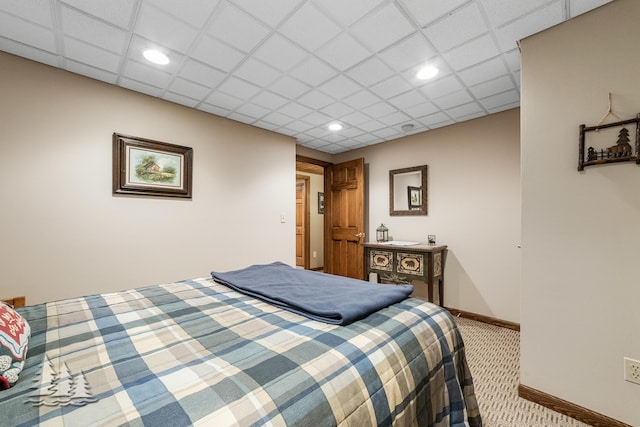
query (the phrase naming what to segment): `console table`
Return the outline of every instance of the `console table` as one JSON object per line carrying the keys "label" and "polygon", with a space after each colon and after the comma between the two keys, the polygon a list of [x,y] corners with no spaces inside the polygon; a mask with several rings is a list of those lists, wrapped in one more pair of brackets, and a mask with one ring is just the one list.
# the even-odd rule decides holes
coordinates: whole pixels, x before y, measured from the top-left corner
{"label": "console table", "polygon": [[429,301],[433,302],[433,290],[434,282],[438,281],[439,306],[443,306],[444,271],[447,249],[446,245],[431,246],[427,244],[421,244],[401,246],[382,243],[364,243],[364,263],[365,277],[369,277],[369,273],[377,273],[378,281],[383,280],[394,283],[410,283],[414,280],[421,280],[427,284]]}

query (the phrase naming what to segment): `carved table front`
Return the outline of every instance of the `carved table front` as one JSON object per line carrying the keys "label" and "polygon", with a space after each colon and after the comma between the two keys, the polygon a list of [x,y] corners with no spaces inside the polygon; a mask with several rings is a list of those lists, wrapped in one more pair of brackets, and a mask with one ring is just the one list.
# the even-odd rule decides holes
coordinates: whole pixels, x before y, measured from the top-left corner
{"label": "carved table front", "polygon": [[410,283],[414,280],[421,280],[427,284],[429,301],[433,303],[433,287],[436,280],[438,284],[439,305],[443,306],[444,271],[447,249],[446,245],[431,246],[427,244],[422,244],[402,246],[380,243],[364,243],[364,261],[365,277],[369,277],[369,273],[377,273],[378,281],[382,280],[394,283]]}

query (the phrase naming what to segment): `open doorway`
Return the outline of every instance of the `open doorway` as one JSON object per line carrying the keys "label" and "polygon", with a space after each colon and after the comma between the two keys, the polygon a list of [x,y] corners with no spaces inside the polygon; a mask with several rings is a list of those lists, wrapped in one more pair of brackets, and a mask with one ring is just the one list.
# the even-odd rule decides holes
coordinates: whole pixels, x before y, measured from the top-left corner
{"label": "open doorway", "polygon": [[322,271],[324,266],[324,165],[310,162],[315,160],[305,158],[298,156],[296,164],[296,265],[300,268]]}

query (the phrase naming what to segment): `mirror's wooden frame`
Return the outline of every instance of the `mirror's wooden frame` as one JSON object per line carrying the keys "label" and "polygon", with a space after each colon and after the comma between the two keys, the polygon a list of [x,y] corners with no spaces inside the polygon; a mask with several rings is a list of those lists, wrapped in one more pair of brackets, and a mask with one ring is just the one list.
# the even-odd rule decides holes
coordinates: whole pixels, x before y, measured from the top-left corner
{"label": "mirror's wooden frame", "polygon": [[[389,183],[390,187],[389,194],[389,208],[391,216],[412,216],[427,215],[428,211],[427,186],[427,165],[413,167],[393,170],[389,170]],[[421,172],[421,187],[422,203],[420,209],[402,210],[394,210],[394,176],[398,174],[408,173],[410,172]],[[405,190],[404,194],[406,194]]]}

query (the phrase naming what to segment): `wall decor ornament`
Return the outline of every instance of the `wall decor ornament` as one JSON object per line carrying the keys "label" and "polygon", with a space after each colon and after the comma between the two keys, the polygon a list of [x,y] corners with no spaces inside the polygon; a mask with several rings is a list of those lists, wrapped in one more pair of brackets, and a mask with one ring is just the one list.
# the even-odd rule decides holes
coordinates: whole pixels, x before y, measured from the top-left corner
{"label": "wall decor ornament", "polygon": [[192,148],[137,137],[113,133],[113,183],[112,190],[114,195],[156,196],[178,198],[192,198],[192,174],[193,152]]}
{"label": "wall decor ornament", "polygon": [[[583,171],[585,167],[610,163],[616,163],[632,161],[640,165],[640,112],[633,119],[621,120],[606,124],[602,124],[605,118],[612,115],[619,119],[619,117],[612,112],[611,105],[611,94],[609,94],[609,110],[597,125],[592,126],[580,125],[579,142],[579,146],[578,171]],[[598,140],[600,142],[589,146],[585,152],[586,139],[588,133],[591,139]],[[601,132],[609,129],[613,130],[617,130],[617,134]],[[630,127],[632,129],[635,140],[631,141]],[[600,138],[593,138],[594,134],[600,136]]]}

